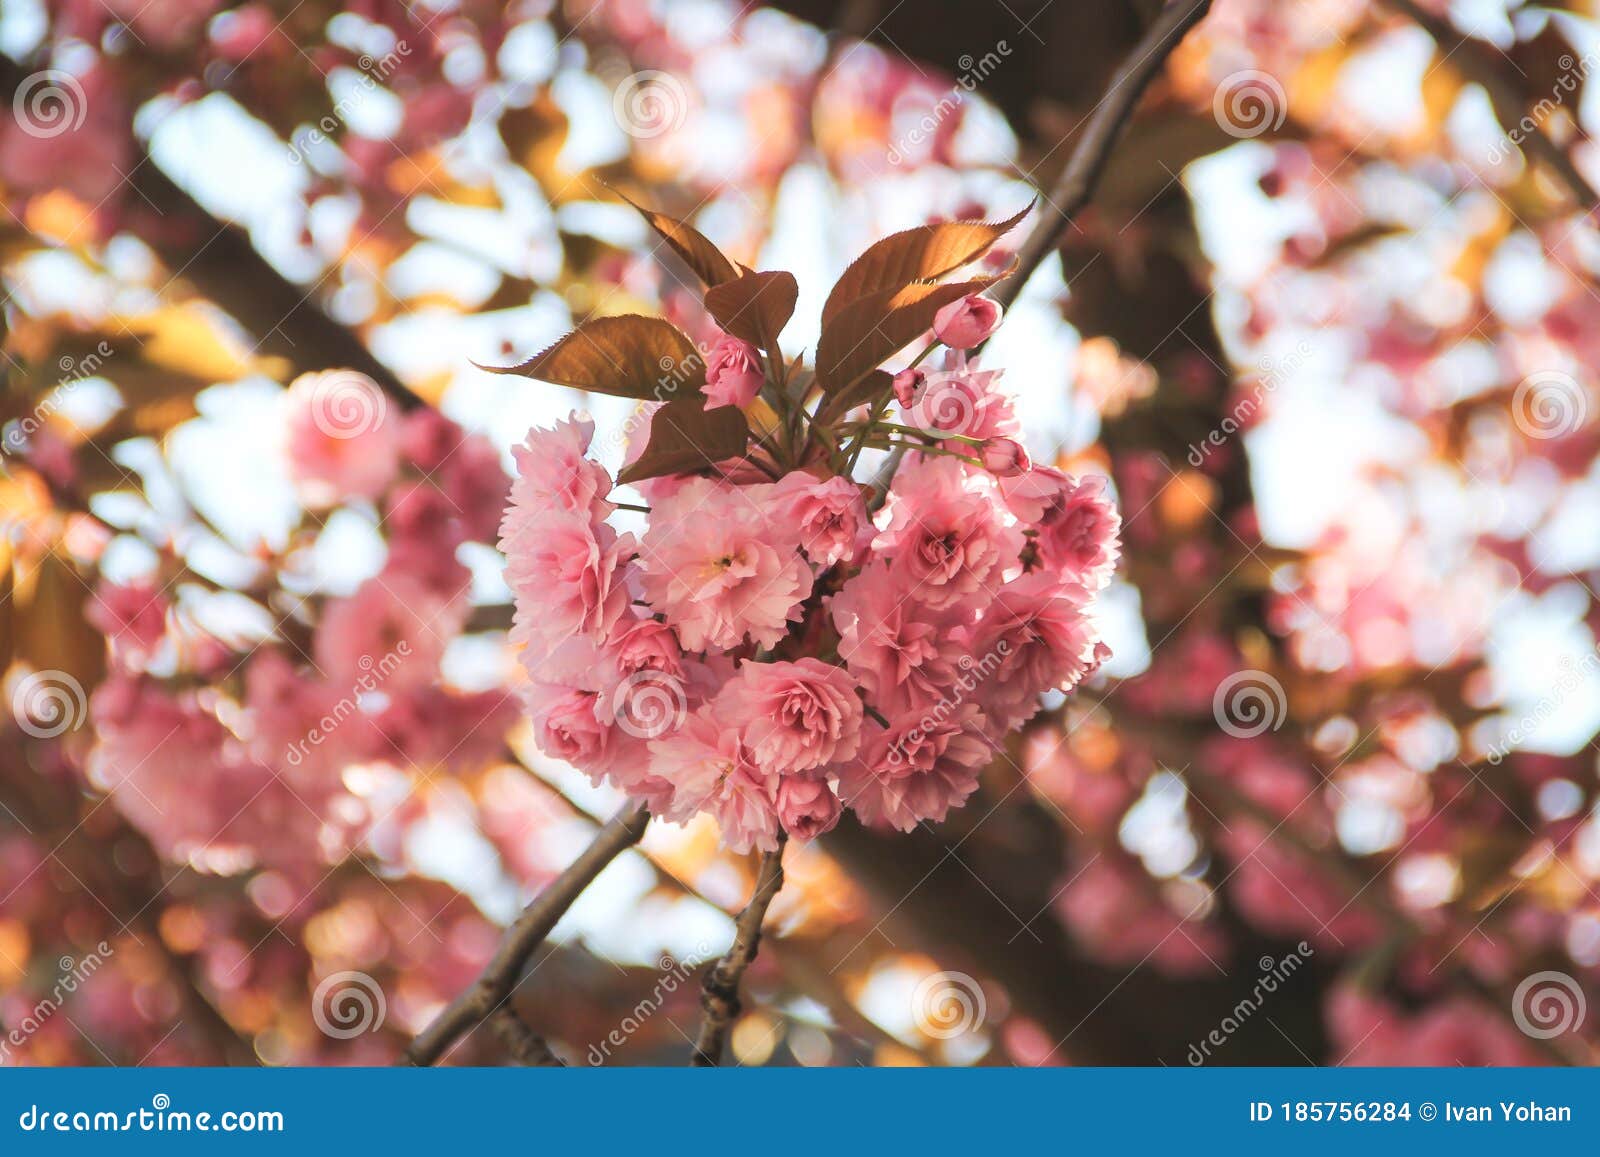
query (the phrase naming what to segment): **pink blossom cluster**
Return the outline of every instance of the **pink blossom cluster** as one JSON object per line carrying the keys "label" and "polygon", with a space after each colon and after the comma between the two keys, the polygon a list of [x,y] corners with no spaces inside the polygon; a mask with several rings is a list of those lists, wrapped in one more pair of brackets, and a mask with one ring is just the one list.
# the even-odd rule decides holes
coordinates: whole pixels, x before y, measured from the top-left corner
{"label": "pink blossom cluster", "polygon": [[[1118,560],[1120,520],[1099,479],[1077,478],[1009,452],[997,470],[984,458],[914,448],[903,458],[879,507],[874,490],[817,463],[759,474],[742,462],[708,476],[661,477],[642,488],[653,501],[642,532],[617,529],[613,476],[588,456],[594,425],[577,415],[551,429],[534,429],[515,453],[518,470],[500,536],[517,611],[512,636],[529,677],[527,698],[540,750],[628,793],[671,821],[714,815],[728,848],[775,849],[780,832],[805,840],[831,829],[847,806],[864,822],[908,831],[965,804],[1004,738],[1038,711],[1043,692],[1072,690],[1107,657],[1091,613]],[[708,405],[748,400],[760,386],[758,355],[728,337],[710,358]],[[963,354],[945,375],[999,431],[1014,432],[1009,402]],[[947,319],[957,341],[983,323],[970,304]]]}
{"label": "pink blossom cluster", "polygon": [[[440,669],[447,648],[467,627],[470,571],[457,557],[461,545],[492,540],[509,485],[497,448],[429,408],[402,415],[364,375],[341,371],[301,377],[288,392],[286,457],[290,476],[310,509],[359,504],[375,520],[389,550],[383,567],[349,593],[297,597],[276,638],[232,642],[204,632],[173,604],[176,585],[160,573],[101,583],[85,615],[109,639],[113,671],[89,702],[96,733],[90,776],[166,855],[219,872],[265,864],[292,871],[336,861],[372,836],[372,825],[390,812],[351,792],[344,773],[353,764],[385,764],[406,776],[477,769],[497,758],[516,715],[514,699],[501,689],[465,690],[448,686]],[[313,545],[315,529],[309,525],[286,550],[259,556],[276,570],[292,571],[296,547]]]}

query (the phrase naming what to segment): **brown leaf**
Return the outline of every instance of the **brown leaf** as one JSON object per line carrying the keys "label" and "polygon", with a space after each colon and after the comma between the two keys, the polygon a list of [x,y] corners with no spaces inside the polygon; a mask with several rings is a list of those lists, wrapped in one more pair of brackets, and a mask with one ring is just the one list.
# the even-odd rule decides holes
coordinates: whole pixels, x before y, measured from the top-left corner
{"label": "brown leaf", "polygon": [[831,395],[849,389],[888,358],[931,328],[936,313],[945,305],[987,289],[1008,274],[1003,274],[946,285],[916,284],[896,290],[878,292],[852,303],[823,329],[816,356],[817,373],[825,392]]}
{"label": "brown leaf", "polygon": [[715,245],[695,228],[680,220],[644,208],[623,195],[618,194],[633,207],[709,288],[738,277],[737,267]]}
{"label": "brown leaf", "polygon": [[724,330],[766,351],[775,359],[782,357],[777,348],[778,335],[793,315],[798,295],[798,286],[794,276],[786,271],[764,272],[751,271],[709,289],[704,296],[708,311]]}
{"label": "brown leaf", "polygon": [[657,410],[652,419],[648,443],[642,456],[618,475],[618,482],[625,484],[654,477],[700,471],[724,460],[744,455],[748,440],[748,427],[745,415],[738,407],[728,406],[704,410],[699,397],[675,400]]}
{"label": "brown leaf", "polygon": [[893,377],[885,371],[875,370],[851,386],[832,395],[818,413],[818,421],[826,422],[859,406],[877,401],[884,397],[892,387]]}
{"label": "brown leaf", "polygon": [[591,319],[530,360],[516,367],[481,367],[491,372],[518,375],[592,392],[641,400],[667,400],[683,390],[697,395],[705,380],[705,361],[688,337],[664,320],[636,315]]}
{"label": "brown leaf", "polygon": [[896,291],[918,282],[938,280],[981,258],[996,242],[1018,224],[1032,208],[1032,203],[1015,216],[997,223],[957,221],[928,225],[897,233],[872,245],[849,266],[830,292],[822,313],[824,328],[854,302],[876,294]]}

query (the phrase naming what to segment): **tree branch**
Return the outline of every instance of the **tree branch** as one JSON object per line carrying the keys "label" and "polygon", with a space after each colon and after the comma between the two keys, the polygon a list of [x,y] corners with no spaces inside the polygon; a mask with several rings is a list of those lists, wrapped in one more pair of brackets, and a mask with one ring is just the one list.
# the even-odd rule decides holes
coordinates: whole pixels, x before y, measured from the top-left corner
{"label": "tree branch", "polygon": [[1018,255],[1017,273],[1000,284],[992,296],[1008,308],[1046,257],[1060,247],[1077,214],[1090,202],[1114,149],[1146,89],[1163,70],[1167,60],[1187,33],[1208,14],[1213,0],[1183,0],[1168,5],[1129,54],[1090,116],[1063,172],[1046,200],[1046,211],[1055,215],[1043,217],[1031,232]]}
{"label": "tree branch", "polygon": [[734,941],[727,953],[707,971],[703,980],[701,1002],[705,1013],[692,1062],[695,1067],[714,1067],[720,1064],[731,1025],[740,1012],[739,987],[744,974],[758,953],[762,924],[768,909],[784,882],[782,861],[787,836],[780,832],[778,849],[763,855],[755,887],[750,900],[737,919]]}
{"label": "tree branch", "polygon": [[550,1049],[544,1038],[536,1033],[525,1023],[512,1005],[507,1002],[492,1018],[493,1027],[513,1058],[523,1065],[543,1067],[563,1067],[563,1062]]}
{"label": "tree branch", "polygon": [[[1448,19],[1434,14],[1412,0],[1383,0],[1390,8],[1412,20],[1434,39],[1442,56],[1447,59],[1460,58],[1462,72],[1483,87],[1502,126],[1510,134],[1524,120],[1528,97],[1516,81],[1506,73],[1477,40],[1457,30]],[[1600,194],[1575,165],[1568,152],[1551,139],[1542,126],[1529,120],[1530,126],[1519,143],[1534,161],[1547,165],[1566,186],[1582,207],[1587,210],[1600,206]]]}
{"label": "tree branch", "polygon": [[401,1064],[431,1065],[441,1058],[453,1045],[499,1009],[515,989],[525,965],[579,896],[616,857],[640,841],[651,817],[643,807],[631,804],[606,824],[586,850],[528,906],[507,933],[499,949],[475,984],[456,998],[410,1045],[401,1058]]}

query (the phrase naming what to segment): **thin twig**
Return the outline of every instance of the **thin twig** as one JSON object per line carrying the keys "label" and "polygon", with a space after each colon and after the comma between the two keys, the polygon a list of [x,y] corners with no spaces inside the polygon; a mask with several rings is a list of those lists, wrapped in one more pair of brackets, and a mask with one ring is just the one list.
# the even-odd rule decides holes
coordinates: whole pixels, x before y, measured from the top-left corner
{"label": "thin twig", "polygon": [[1483,87],[1503,128],[1509,133],[1523,128],[1521,144],[1533,160],[1545,164],[1555,173],[1586,211],[1600,205],[1600,194],[1577,167],[1570,155],[1547,134],[1542,126],[1525,114],[1529,96],[1489,53],[1498,51],[1457,30],[1447,18],[1432,13],[1413,0],[1383,0],[1389,7],[1413,21],[1432,37],[1445,61],[1459,59],[1461,71]]}
{"label": "thin twig", "polygon": [[763,855],[755,887],[750,900],[737,919],[734,941],[727,953],[707,971],[703,980],[701,1001],[704,1015],[692,1063],[696,1067],[713,1067],[720,1064],[729,1031],[740,1011],[739,988],[744,974],[758,953],[762,924],[771,902],[781,889],[784,879],[782,860],[786,836],[780,832],[778,849]]}
{"label": "thin twig", "polygon": [[527,1025],[511,1004],[507,1003],[492,1018],[491,1023],[512,1057],[523,1065],[542,1067],[563,1067],[564,1063],[551,1050],[545,1040]]}
{"label": "thin twig", "polygon": [[500,1008],[516,987],[527,962],[582,893],[617,856],[640,841],[651,817],[642,806],[629,806],[607,823],[586,850],[526,908],[509,930],[496,953],[477,981],[457,998],[413,1041],[401,1058],[402,1064],[431,1065],[459,1040]]}
{"label": "thin twig", "polygon": [[1078,213],[1091,200],[1117,142],[1148,86],[1162,71],[1168,58],[1189,31],[1208,14],[1213,0],[1184,0],[1168,5],[1125,60],[1090,117],[1058,181],[1046,200],[1045,217],[1035,226],[1018,254],[1016,272],[997,287],[992,297],[1008,308],[1046,257],[1058,249]]}

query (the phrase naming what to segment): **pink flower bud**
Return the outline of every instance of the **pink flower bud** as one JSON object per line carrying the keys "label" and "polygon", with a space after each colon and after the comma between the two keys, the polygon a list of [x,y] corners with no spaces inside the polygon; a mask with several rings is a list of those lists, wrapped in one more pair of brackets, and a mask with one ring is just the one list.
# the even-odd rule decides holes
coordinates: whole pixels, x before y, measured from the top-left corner
{"label": "pink flower bud", "polygon": [[914,404],[926,380],[926,374],[919,369],[911,368],[902,371],[893,376],[893,388],[895,396],[901,406],[910,409]]}
{"label": "pink flower bud", "polygon": [[970,349],[982,343],[998,329],[1002,316],[1002,306],[991,300],[974,294],[943,307],[935,316],[933,330],[939,341],[952,349]]}
{"label": "pink flower bud", "polygon": [[1015,440],[1001,437],[988,439],[981,448],[981,455],[985,468],[999,477],[1016,477],[1029,473],[1032,468],[1031,460],[1024,446]]}
{"label": "pink flower bud", "polygon": [[707,378],[704,391],[710,407],[733,406],[746,407],[755,399],[765,380],[758,352],[752,345],[735,337],[724,337],[712,350],[707,363]]}

